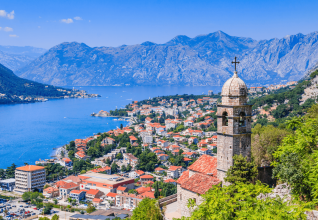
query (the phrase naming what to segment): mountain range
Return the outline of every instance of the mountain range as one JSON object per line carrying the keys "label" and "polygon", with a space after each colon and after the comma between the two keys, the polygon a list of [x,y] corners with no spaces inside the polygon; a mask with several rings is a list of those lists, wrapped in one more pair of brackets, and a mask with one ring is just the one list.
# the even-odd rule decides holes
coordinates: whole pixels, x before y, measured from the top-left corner
{"label": "mountain range", "polygon": [[0,63],[4,65],[8,68],[14,71],[19,69],[23,67],[46,52],[47,50],[45,49],[27,46],[23,47],[15,46],[4,46],[0,45]]}
{"label": "mountain range", "polygon": [[18,76],[43,83],[64,86],[91,86],[128,85],[194,85],[198,86],[205,85],[221,85],[233,74],[234,66],[230,63],[236,56],[240,62],[237,70],[240,77],[249,85],[259,85],[283,83],[287,81],[298,80],[318,63],[318,31],[306,35],[300,34],[286,36],[283,38],[257,41],[250,38],[231,36],[221,31],[213,33],[192,38],[182,35],[176,37],[164,44],[158,44],[150,42],[128,46],[124,45],[117,47],[90,47],[83,43],[71,42],[65,42],[53,47],[42,55],[17,71]]}

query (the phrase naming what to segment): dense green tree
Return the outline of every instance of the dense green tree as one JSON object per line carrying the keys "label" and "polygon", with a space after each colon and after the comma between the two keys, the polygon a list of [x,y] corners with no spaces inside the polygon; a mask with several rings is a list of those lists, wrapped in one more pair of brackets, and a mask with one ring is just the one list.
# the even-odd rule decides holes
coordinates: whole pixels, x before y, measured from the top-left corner
{"label": "dense green tree", "polygon": [[52,220],[59,220],[59,215],[55,214],[54,214],[51,219]]}
{"label": "dense green tree", "polygon": [[13,163],[10,167],[7,167],[6,172],[6,176],[7,180],[9,178],[14,178],[15,176],[15,170],[17,166]]}
{"label": "dense green tree", "polygon": [[236,184],[241,182],[245,183],[250,182],[254,180],[258,173],[258,172],[257,168],[253,162],[250,162],[246,160],[248,159],[244,157],[240,154],[241,155],[234,155],[233,158],[233,164],[230,168],[226,173],[226,177],[224,180],[229,183]]}
{"label": "dense green tree", "polygon": [[123,159],[123,157],[122,153],[118,153],[116,156],[116,159]]}
{"label": "dense green tree", "polygon": [[252,130],[252,135],[251,140],[252,138],[251,151],[252,157],[254,161],[257,166],[261,166],[262,161],[268,163],[266,164],[270,164],[274,160],[273,153],[277,150],[283,139],[285,137],[290,134],[290,130],[282,129],[278,127],[274,127],[273,125],[262,126],[261,124],[257,124]]}
{"label": "dense green tree", "polygon": [[144,199],[143,199],[133,211],[133,215],[131,216],[131,220],[139,220],[143,219],[156,220],[163,220],[163,216],[159,206],[158,201],[157,201],[153,199],[146,198]]}
{"label": "dense green tree", "polygon": [[119,168],[117,164],[114,162],[113,162],[111,166],[111,173],[113,173],[113,174],[118,172],[118,168]]}
{"label": "dense green tree", "polygon": [[125,165],[122,165],[121,170],[122,172],[126,172],[127,170],[127,169]]}
{"label": "dense green tree", "polygon": [[309,115],[305,120],[300,119],[301,123],[295,123],[295,120],[289,122],[288,127],[295,128],[294,132],[283,139],[282,143],[274,154],[275,160],[273,163],[274,167],[273,171],[273,175],[283,182],[287,182],[292,188],[293,195],[296,195],[304,200],[310,201],[317,200],[318,192],[316,187],[318,179],[315,177],[318,160],[317,154],[318,146],[317,148],[318,132],[318,122],[317,118],[313,118]]}
{"label": "dense green tree", "polygon": [[90,204],[86,209],[86,210],[87,213],[91,213],[97,210],[96,209],[93,205]]}
{"label": "dense green tree", "polygon": [[190,218],[182,217],[182,219],[191,219],[195,220],[200,219],[220,219],[224,220],[241,219],[263,219],[267,220],[278,219],[278,220],[293,219],[298,220],[307,218],[305,211],[307,210],[304,204],[299,204],[295,201],[289,203],[278,197],[274,198],[258,199],[257,196],[261,193],[265,194],[271,192],[271,189],[259,182],[254,185],[254,184],[239,182],[236,184],[231,184],[228,186],[214,186],[207,192],[203,196],[203,202],[196,208],[197,205],[195,200],[189,198],[188,207],[193,211]]}
{"label": "dense green tree", "polygon": [[137,169],[143,170],[146,171],[154,171],[155,167],[155,165],[159,163],[159,161],[156,154],[152,152],[151,153],[149,149],[147,149],[139,155],[138,159]]}

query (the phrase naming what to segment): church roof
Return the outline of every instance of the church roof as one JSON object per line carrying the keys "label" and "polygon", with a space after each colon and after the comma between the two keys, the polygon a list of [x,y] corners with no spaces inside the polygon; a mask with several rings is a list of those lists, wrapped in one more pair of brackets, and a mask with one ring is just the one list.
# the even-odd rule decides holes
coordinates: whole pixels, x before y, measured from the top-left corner
{"label": "church roof", "polygon": [[[199,159],[190,166],[189,166],[187,171],[183,172],[179,179],[177,181],[178,185],[179,183],[182,189],[183,188],[191,191],[196,193],[203,194],[210,189],[213,185],[217,185],[220,181],[217,177],[217,158],[207,155],[202,155]],[[195,173],[190,176],[190,171],[194,172]]]}
{"label": "church roof", "polygon": [[217,174],[217,158],[207,155],[201,155],[198,160],[195,161],[192,165],[188,167],[189,170],[205,174],[213,175],[212,174],[216,176]]}
{"label": "church roof", "polygon": [[221,95],[224,96],[246,96],[247,94],[247,87],[244,81],[238,77],[236,70],[233,75],[232,78],[228,79],[223,86]]}

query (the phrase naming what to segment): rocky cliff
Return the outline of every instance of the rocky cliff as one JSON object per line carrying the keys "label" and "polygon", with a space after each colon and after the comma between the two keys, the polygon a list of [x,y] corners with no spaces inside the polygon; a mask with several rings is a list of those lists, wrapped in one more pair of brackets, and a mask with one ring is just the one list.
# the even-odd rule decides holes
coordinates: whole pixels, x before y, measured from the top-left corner
{"label": "rocky cliff", "polygon": [[178,36],[164,44],[157,44],[150,42],[135,45],[115,47],[98,47],[92,48],[82,43],[63,43],[52,48],[47,52],[15,73],[21,77],[53,85],[81,85],[91,86],[114,85],[221,85],[232,75],[234,68],[230,63],[236,55],[241,62],[238,68],[239,75],[250,85],[260,85],[284,82],[299,79],[318,62],[318,31],[307,35],[300,34],[288,36],[281,39],[274,39],[257,41],[249,38],[230,36],[220,31],[207,35],[203,35],[192,38],[185,36]]}

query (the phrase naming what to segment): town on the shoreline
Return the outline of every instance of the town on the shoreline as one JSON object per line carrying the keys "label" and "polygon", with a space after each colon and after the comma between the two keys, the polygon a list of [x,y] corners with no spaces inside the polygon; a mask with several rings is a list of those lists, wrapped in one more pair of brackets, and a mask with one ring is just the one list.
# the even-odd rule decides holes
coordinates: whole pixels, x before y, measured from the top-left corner
{"label": "town on the shoreline", "polygon": [[[57,149],[55,158],[36,161],[35,165],[27,165],[18,168],[14,164],[6,170],[6,180],[0,180],[1,189],[21,194],[33,201],[33,203],[40,211],[21,212],[26,216],[45,214],[53,215],[59,210],[69,217],[64,219],[95,219],[99,216],[110,216],[124,218],[131,216],[133,210],[137,208],[139,203],[145,199],[157,199],[160,207],[167,206],[166,219],[178,218],[191,215],[191,211],[188,205],[188,199],[194,199],[198,205],[203,201],[201,195],[207,192],[212,186],[223,182],[227,171],[233,165],[232,154],[241,154],[246,157],[250,157],[251,145],[251,123],[256,117],[257,110],[252,110],[252,106],[247,103],[249,97],[255,97],[280,88],[252,88],[248,90],[244,82],[239,78],[235,72],[233,77],[224,84],[221,94],[214,95],[212,91],[205,95],[176,95],[157,97],[140,101],[134,101],[122,109],[108,111],[102,111],[92,116],[109,117],[122,117],[129,120],[128,125],[102,133],[97,134],[85,139],[77,139],[62,147]],[[35,191],[44,193],[34,195]],[[38,200],[30,199],[35,196]],[[0,210],[8,212],[8,209]],[[290,86],[297,84],[293,82]],[[27,204],[25,208],[30,208]]]}

